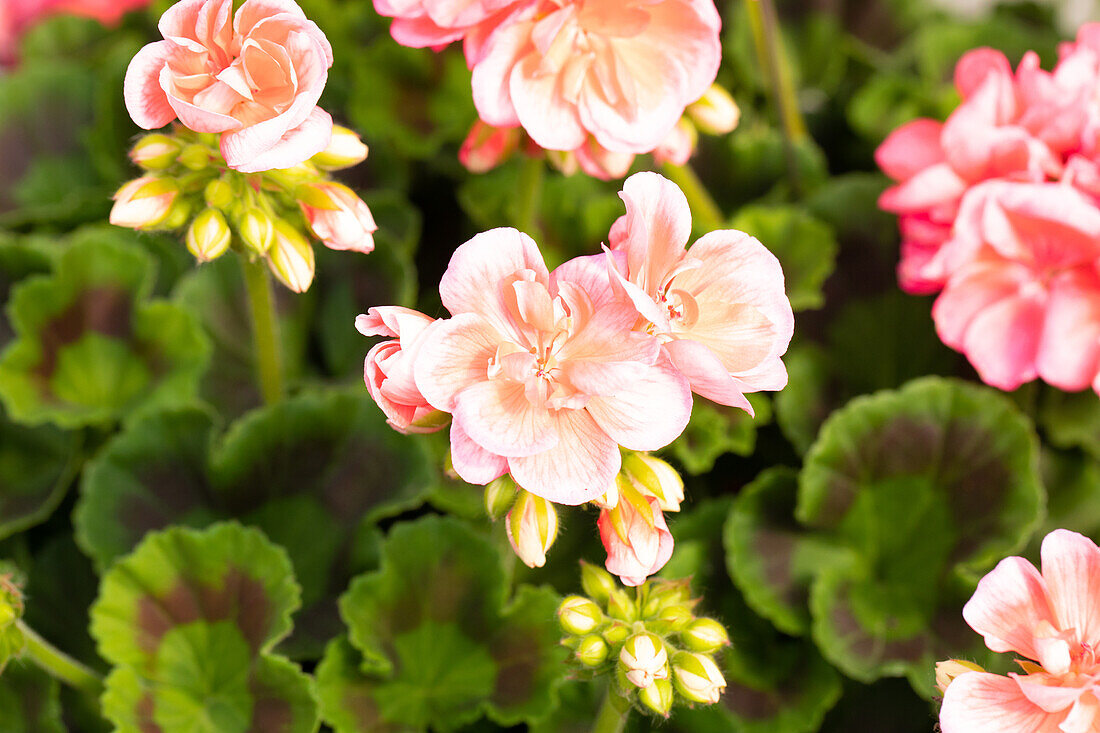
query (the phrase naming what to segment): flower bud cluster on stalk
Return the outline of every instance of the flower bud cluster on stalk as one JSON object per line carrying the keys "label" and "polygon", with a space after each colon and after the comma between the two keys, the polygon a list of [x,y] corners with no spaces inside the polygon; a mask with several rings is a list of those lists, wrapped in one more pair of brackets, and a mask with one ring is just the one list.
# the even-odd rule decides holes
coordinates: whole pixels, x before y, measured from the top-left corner
{"label": "flower bud cluster on stalk", "polygon": [[110,218],[111,224],[136,229],[159,230],[184,230],[187,249],[200,262],[212,261],[233,249],[250,260],[263,259],[277,279],[294,292],[305,292],[312,282],[315,269],[314,251],[307,234],[333,249],[369,253],[374,249],[373,233],[378,229],[368,207],[351,189],[330,179],[328,172],[356,165],[366,159],[368,149],[354,132],[335,126],[329,147],[294,168],[247,173],[230,168],[222,156],[218,134],[196,133],[178,124],[169,132],[144,135],[133,147],[129,156],[146,174],[123,185],[116,194]]}
{"label": "flower bud cluster on stalk", "polygon": [[9,661],[17,656],[22,652],[25,643],[23,635],[17,624],[24,611],[24,605],[22,593],[15,581],[13,575],[0,573],[0,673],[4,669]]}
{"label": "flower bud cluster on stalk", "polygon": [[591,677],[609,674],[614,691],[643,711],[667,718],[675,705],[713,704],[718,701],[727,684],[713,656],[730,643],[726,630],[717,620],[695,616],[694,610],[700,599],[691,598],[688,580],[651,580],[635,588],[622,587],[604,569],[582,562],[581,577],[585,596],[576,595],[565,598],[558,609],[559,624],[565,636],[561,642],[572,651],[571,661],[581,674]]}

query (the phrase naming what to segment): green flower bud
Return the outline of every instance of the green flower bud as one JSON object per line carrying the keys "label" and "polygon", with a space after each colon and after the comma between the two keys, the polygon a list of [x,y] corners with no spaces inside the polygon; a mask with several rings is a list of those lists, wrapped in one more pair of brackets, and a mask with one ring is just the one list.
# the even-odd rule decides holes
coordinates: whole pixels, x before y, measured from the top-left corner
{"label": "green flower bud", "polygon": [[604,616],[600,608],[592,600],[579,596],[569,596],[563,601],[558,610],[559,623],[565,633],[575,635],[585,635],[596,629],[604,621]]}
{"label": "green flower bud", "polygon": [[209,207],[222,210],[226,210],[234,203],[236,198],[232,186],[226,181],[222,179],[216,179],[209,182],[206,186],[204,192],[204,198],[206,203]]}
{"label": "green flower bud", "polygon": [[193,171],[200,171],[209,167],[212,159],[209,149],[202,145],[198,144],[190,144],[183,148],[178,157],[179,162],[187,168]]}
{"label": "green flower bud", "polygon": [[627,625],[613,620],[607,628],[603,630],[602,635],[609,645],[614,647],[622,644],[632,633],[631,628]]}
{"label": "green flower bud", "polygon": [[357,134],[351,130],[334,124],[331,140],[327,148],[310,159],[313,164],[324,170],[337,170],[357,165],[367,158],[368,148]]}
{"label": "green flower bud", "polygon": [[643,689],[653,684],[654,680],[668,678],[669,674],[667,653],[661,638],[647,631],[630,636],[623,645],[619,657],[619,664],[629,682],[635,686]]}
{"label": "green flower bud", "polygon": [[741,115],[740,109],[729,93],[721,86],[714,83],[700,99],[688,106],[686,112],[699,130],[709,135],[719,135],[728,133],[735,129],[739,123]]}
{"label": "green flower bud", "polygon": [[657,679],[649,686],[639,691],[638,697],[643,706],[664,718],[668,718],[674,700],[672,683],[667,679]]}
{"label": "green flower bud", "polygon": [[608,658],[610,651],[610,647],[601,636],[593,634],[583,637],[578,644],[576,650],[576,659],[583,665],[589,667],[596,667],[604,663]]}
{"label": "green flower bud", "polygon": [[688,650],[696,652],[710,653],[730,644],[729,636],[724,626],[716,620],[708,618],[699,618],[688,624],[680,634],[681,641]]}
{"label": "green flower bud", "polygon": [[305,292],[310,287],[315,271],[315,256],[312,246],[299,230],[282,218],[274,221],[274,242],[268,254],[268,264],[271,271],[287,288],[297,293]]}
{"label": "green flower bud", "polygon": [[275,234],[274,229],[274,223],[268,214],[257,207],[252,207],[245,211],[238,224],[238,231],[242,241],[248,249],[257,254],[264,255],[269,251],[274,243]]}
{"label": "green flower bud", "polygon": [[677,692],[686,699],[692,702],[712,704],[717,702],[726,686],[726,682],[721,672],[712,658],[705,654],[686,652],[678,652],[673,659],[673,681]]}
{"label": "green flower bud", "polygon": [[638,491],[645,495],[656,498],[662,511],[671,512],[679,511],[684,497],[684,487],[683,480],[675,469],[665,461],[644,453],[624,451],[622,467],[621,471]]}
{"label": "green flower bud", "polygon": [[144,136],[134,145],[129,154],[133,162],[145,170],[152,171],[158,171],[166,169],[174,164],[180,151],[180,145],[178,141],[167,135],[157,133]]}
{"label": "green flower bud", "polygon": [[615,588],[611,594],[607,602],[608,615],[612,617],[630,623],[639,619],[637,605],[634,600],[626,591],[620,588]]}
{"label": "green flower bud", "polygon": [[650,617],[649,623],[664,633],[671,633],[680,632],[695,620],[691,606],[683,604],[664,606],[655,617]]}
{"label": "green flower bud", "polygon": [[24,608],[21,591],[14,583],[10,575],[0,575],[0,672],[5,667],[8,661],[19,654],[24,646],[24,639],[17,623],[22,616]]}
{"label": "green flower bud", "polygon": [[163,221],[154,228],[159,229],[172,230],[181,228],[190,220],[193,209],[193,206],[189,200],[179,195],[172,204],[167,215]]}
{"label": "green flower bud", "polygon": [[186,244],[189,251],[201,262],[206,262],[218,258],[228,250],[232,237],[232,233],[221,212],[213,208],[207,208],[196,217],[189,228],[186,237]]}
{"label": "green flower bud", "polygon": [[606,604],[611,593],[619,588],[613,577],[604,569],[586,562],[581,561],[581,582],[585,595],[601,604]]}
{"label": "green flower bud", "polygon": [[495,521],[507,515],[514,505],[518,489],[510,475],[506,474],[488,483],[484,495],[485,508],[488,516]]}

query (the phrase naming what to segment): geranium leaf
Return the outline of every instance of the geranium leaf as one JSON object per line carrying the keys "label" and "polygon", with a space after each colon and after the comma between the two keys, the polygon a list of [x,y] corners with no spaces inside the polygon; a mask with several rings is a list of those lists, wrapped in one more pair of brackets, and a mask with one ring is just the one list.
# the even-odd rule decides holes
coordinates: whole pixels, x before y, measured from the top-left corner
{"label": "geranium leaf", "polygon": [[700,398],[696,399],[688,426],[682,434],[666,450],[680,462],[688,473],[695,475],[706,473],[712,469],[716,460],[727,452],[744,456],[751,455],[755,447],[757,429],[771,422],[771,404],[767,397],[761,394],[747,395],[755,411],[755,417],[737,408],[719,405]]}
{"label": "geranium leaf", "polygon": [[63,733],[66,729],[62,722],[58,682],[30,662],[14,661],[5,667],[0,678],[0,730],[4,733]]}

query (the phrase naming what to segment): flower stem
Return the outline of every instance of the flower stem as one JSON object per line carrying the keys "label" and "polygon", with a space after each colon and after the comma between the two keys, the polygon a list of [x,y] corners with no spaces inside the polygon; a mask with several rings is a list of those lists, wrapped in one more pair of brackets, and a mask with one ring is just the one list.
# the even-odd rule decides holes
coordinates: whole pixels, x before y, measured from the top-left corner
{"label": "flower stem", "polygon": [[609,685],[608,689],[590,733],[622,733],[628,720],[630,708],[626,700]]}
{"label": "flower stem", "polygon": [[665,162],[662,166],[662,170],[666,176],[680,187],[688,201],[696,231],[707,232],[725,228],[725,218],[721,210],[696,174],[693,169],[686,165],[677,165]]}
{"label": "flower stem", "polygon": [[241,261],[250,303],[257,368],[261,391],[265,404],[274,404],[282,399],[284,392],[282,363],[279,346],[278,323],[275,316],[273,289],[269,273],[261,261],[250,261],[242,256]]}
{"label": "flower stem", "polygon": [[52,676],[85,694],[97,701],[103,690],[103,683],[98,674],[57,649],[42,638],[20,619],[16,625],[25,642],[24,653],[36,664]]}
{"label": "flower stem", "polygon": [[768,78],[775,107],[781,122],[787,165],[796,193],[800,187],[800,176],[794,146],[808,137],[806,125],[798,106],[797,93],[795,88],[789,63],[782,49],[778,17],[772,0],[746,0],[755,47],[761,68]]}
{"label": "flower stem", "polygon": [[522,160],[519,180],[516,228],[537,240],[541,239],[537,220],[542,191],[545,169],[545,162],[543,158],[527,156]]}

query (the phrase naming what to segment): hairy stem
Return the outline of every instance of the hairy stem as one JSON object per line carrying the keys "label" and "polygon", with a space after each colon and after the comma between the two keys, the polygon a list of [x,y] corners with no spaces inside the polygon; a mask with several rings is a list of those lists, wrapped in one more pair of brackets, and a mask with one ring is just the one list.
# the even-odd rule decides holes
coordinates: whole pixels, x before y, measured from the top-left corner
{"label": "hairy stem", "polygon": [[545,170],[545,161],[540,157],[524,157],[521,164],[518,197],[516,228],[538,240],[541,239],[538,225],[539,207]]}
{"label": "hairy stem", "polygon": [[95,672],[57,649],[47,642],[21,620],[15,623],[25,642],[24,655],[53,677],[87,695],[93,700],[97,701],[103,690],[102,680]]}
{"label": "hairy stem", "polygon": [[622,733],[627,723],[630,711],[630,707],[626,700],[614,690],[610,684],[590,733]]}
{"label": "hairy stem", "polygon": [[257,369],[262,396],[265,404],[273,404],[278,402],[284,397],[283,371],[279,341],[278,323],[275,315],[273,289],[269,273],[261,261],[249,261],[243,256],[241,261],[250,303]]}

